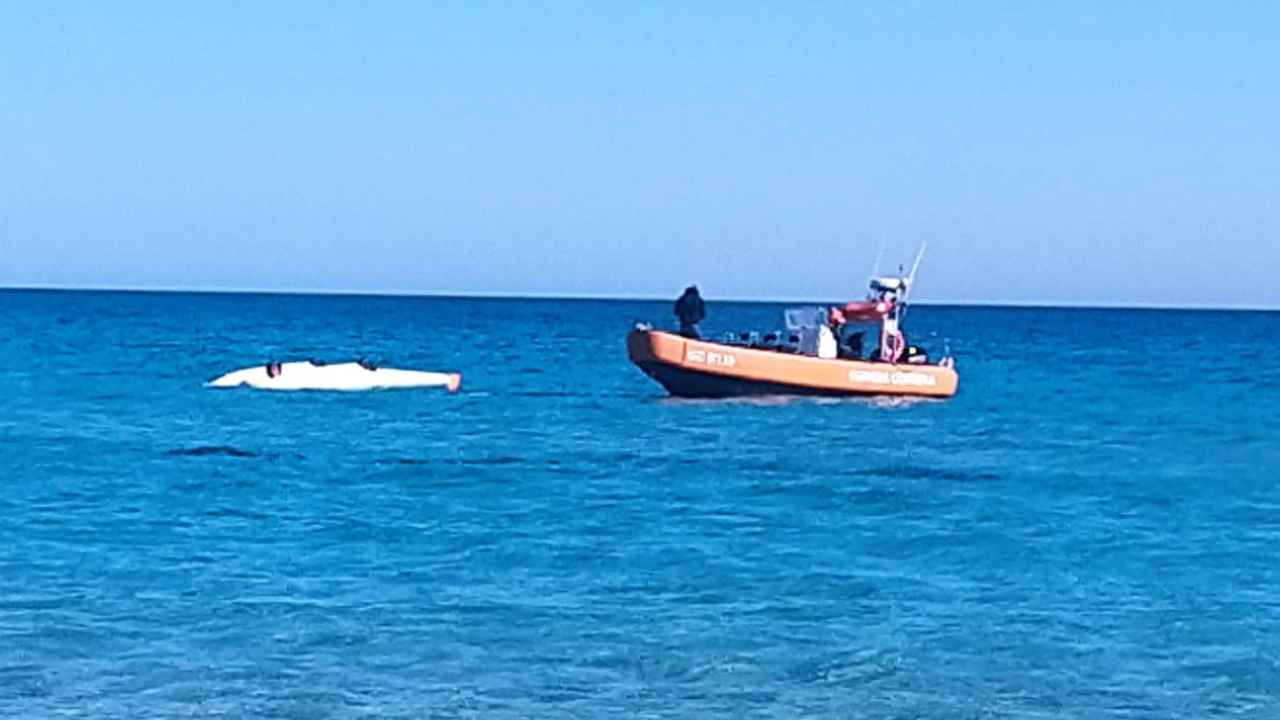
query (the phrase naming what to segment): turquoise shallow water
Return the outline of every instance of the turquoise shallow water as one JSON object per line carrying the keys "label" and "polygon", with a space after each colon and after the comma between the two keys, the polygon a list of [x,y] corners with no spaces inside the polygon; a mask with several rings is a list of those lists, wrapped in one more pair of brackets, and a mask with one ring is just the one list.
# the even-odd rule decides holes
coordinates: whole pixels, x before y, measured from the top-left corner
{"label": "turquoise shallow water", "polygon": [[[957,354],[962,390],[951,402],[812,401],[696,402],[670,400],[625,360],[624,335],[635,319],[668,322],[668,304],[229,295],[0,292],[0,325],[0,717],[621,717],[1059,718],[1280,717],[1280,314],[916,307],[912,340]],[[465,392],[273,393],[203,388],[217,374],[272,358],[366,356],[396,367],[462,370]],[[710,303],[709,330],[777,326],[779,306]]]}

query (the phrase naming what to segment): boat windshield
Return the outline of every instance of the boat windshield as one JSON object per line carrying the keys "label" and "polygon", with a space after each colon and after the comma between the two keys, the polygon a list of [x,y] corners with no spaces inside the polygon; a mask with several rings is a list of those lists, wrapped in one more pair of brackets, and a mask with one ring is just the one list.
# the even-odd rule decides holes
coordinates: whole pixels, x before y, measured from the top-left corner
{"label": "boat windshield", "polygon": [[827,325],[827,312],[821,306],[806,307],[787,309],[784,314],[787,330],[794,331],[809,329],[816,329]]}

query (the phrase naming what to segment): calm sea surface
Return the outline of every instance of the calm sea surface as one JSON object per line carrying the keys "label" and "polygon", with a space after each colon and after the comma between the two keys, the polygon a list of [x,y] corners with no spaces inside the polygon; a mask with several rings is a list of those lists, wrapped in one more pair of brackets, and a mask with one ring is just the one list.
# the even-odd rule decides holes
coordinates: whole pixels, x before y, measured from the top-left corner
{"label": "calm sea surface", "polygon": [[[635,319],[669,324],[669,303],[170,294],[0,292],[0,717],[556,718],[611,717],[1052,718],[1280,718],[1280,314],[915,307],[908,321],[913,342],[957,355],[961,393],[951,401],[674,401],[627,362],[623,338]],[[464,392],[278,393],[204,388],[219,373],[273,359],[363,357],[391,366],[464,372]],[[781,306],[710,303],[709,331],[779,326]]]}

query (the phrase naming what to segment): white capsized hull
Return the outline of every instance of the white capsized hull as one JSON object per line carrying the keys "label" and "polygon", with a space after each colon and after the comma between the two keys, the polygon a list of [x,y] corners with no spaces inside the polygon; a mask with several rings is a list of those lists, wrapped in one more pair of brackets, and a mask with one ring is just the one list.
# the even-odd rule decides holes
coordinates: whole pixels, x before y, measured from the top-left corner
{"label": "white capsized hull", "polygon": [[429,372],[386,368],[369,369],[356,362],[317,365],[309,361],[280,363],[279,371],[273,378],[265,365],[238,370],[221,376],[208,383],[209,387],[224,388],[245,386],[258,389],[283,390],[325,390],[354,391],[397,388],[443,387],[454,393],[461,385],[461,375],[454,373]]}

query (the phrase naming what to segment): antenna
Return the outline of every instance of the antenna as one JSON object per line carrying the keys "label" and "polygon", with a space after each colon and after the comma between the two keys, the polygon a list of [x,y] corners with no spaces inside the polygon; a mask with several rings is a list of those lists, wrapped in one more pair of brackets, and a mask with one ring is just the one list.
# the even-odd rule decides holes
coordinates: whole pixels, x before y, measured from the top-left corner
{"label": "antenna", "polygon": [[907,301],[915,283],[915,278],[924,255],[927,248],[927,241],[922,243],[921,247],[913,264],[912,269],[909,275],[906,279],[906,286],[903,292],[902,303],[903,309],[901,315],[905,317],[908,304]]}
{"label": "antenna", "polygon": [[886,241],[882,238],[879,249],[876,256],[871,276],[875,277],[879,275],[880,267],[883,258]]}
{"label": "antenna", "polygon": [[923,242],[914,263],[908,281],[908,287],[914,283],[915,277],[927,248],[927,242]]}

